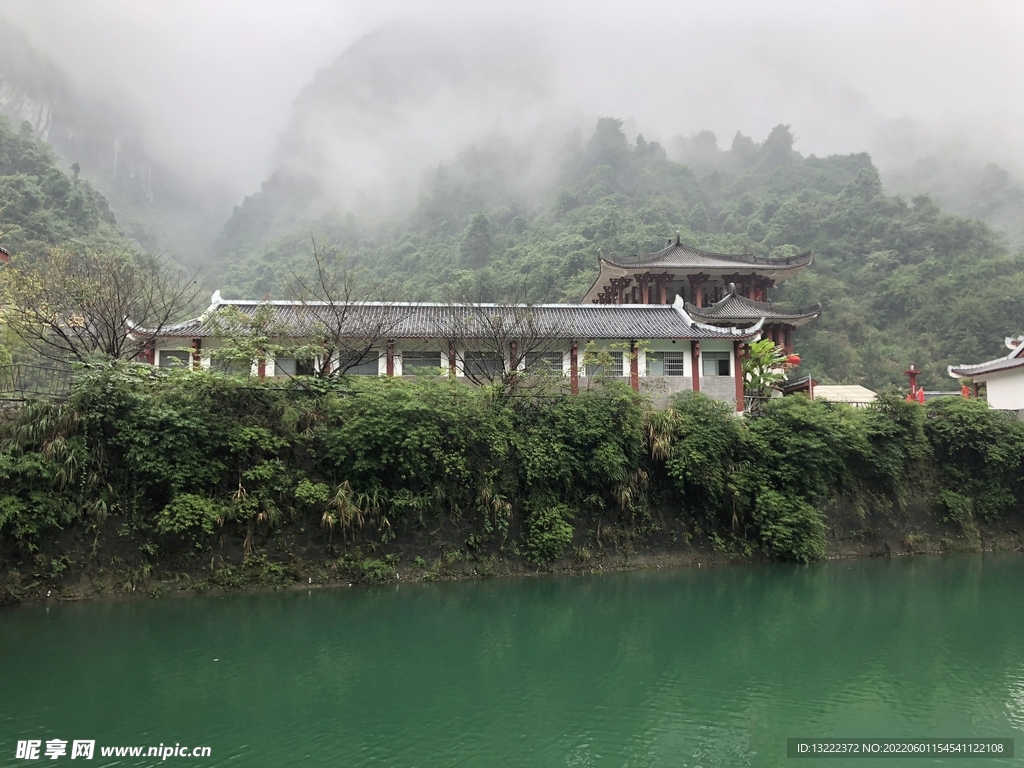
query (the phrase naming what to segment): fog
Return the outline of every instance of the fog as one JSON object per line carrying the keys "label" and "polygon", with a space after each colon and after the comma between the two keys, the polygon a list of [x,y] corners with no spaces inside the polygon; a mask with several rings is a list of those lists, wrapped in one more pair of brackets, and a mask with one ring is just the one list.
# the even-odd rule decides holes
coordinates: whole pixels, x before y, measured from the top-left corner
{"label": "fog", "polygon": [[778,122],[792,125],[799,152],[821,154],[869,150],[883,168],[904,166],[922,155],[954,149],[965,158],[998,163],[1019,179],[1024,159],[1019,127],[1024,119],[1024,6],[1015,1],[861,0],[855,2],[735,0],[713,4],[690,2],[493,3],[380,1],[376,3],[248,0],[5,0],[0,11],[56,62],[78,89],[116,103],[141,121],[150,153],[203,188],[217,188],[237,202],[279,169],[318,176],[329,186],[344,177],[347,189],[384,180],[405,183],[476,137],[498,133],[524,138],[553,125],[587,125],[602,114],[623,118],[630,133],[667,142],[675,136],[710,128],[725,147],[738,129],[760,141]]}

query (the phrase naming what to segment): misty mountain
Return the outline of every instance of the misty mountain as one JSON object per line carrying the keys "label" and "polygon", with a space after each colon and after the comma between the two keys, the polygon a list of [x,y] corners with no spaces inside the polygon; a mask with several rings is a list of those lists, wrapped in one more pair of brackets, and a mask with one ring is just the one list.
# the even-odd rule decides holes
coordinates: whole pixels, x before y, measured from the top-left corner
{"label": "misty mountain", "polygon": [[1024,326],[1024,258],[1010,254],[1001,238],[982,222],[945,214],[927,195],[908,200],[884,193],[879,172],[866,153],[821,157],[800,155],[788,126],[778,126],[761,142],[737,133],[723,150],[713,134],[698,134],[672,150],[701,154],[689,167],[670,159],[666,148],[639,135],[630,142],[617,119],[601,119],[590,135],[567,134],[546,184],[524,185],[518,173],[537,167],[529,142],[495,141],[470,146],[430,174],[411,213],[378,220],[328,212],[252,251],[250,244],[259,240],[237,211],[220,243],[226,254],[250,249],[250,257],[215,263],[208,278],[228,296],[280,295],[291,272],[308,264],[311,235],[335,246],[391,298],[426,300],[528,298],[535,301],[578,301],[597,273],[597,252],[624,254],[657,250],[677,229],[686,242],[711,250],[785,257],[809,248],[817,252],[814,266],[775,292],[774,300],[795,305],[823,302],[822,319],[802,329],[796,343],[809,371],[824,381],[861,382],[874,387],[901,382],[909,361],[923,369],[929,386],[944,386],[946,363],[998,354],[1002,338]]}
{"label": "misty mountain", "polygon": [[63,72],[48,57],[33,48],[10,24],[5,25],[4,49],[0,61],[0,115],[6,116],[16,130],[27,124],[33,136],[49,144],[62,160],[62,165],[87,179],[105,194],[124,232],[149,251],[167,251],[186,261],[191,253],[200,250],[216,231],[219,211],[211,211],[198,191],[155,159],[147,148],[142,127],[122,105],[114,105],[77,90]]}
{"label": "misty mountain", "polygon": [[272,176],[236,210],[217,249],[232,248],[234,254],[310,223],[325,213],[347,211],[367,220],[408,210],[420,192],[423,172],[474,142],[488,142],[489,137],[528,134],[553,117],[552,71],[537,43],[526,35],[507,29],[471,37],[449,30],[393,25],[363,37],[317,74],[295,99],[288,124],[278,140]]}

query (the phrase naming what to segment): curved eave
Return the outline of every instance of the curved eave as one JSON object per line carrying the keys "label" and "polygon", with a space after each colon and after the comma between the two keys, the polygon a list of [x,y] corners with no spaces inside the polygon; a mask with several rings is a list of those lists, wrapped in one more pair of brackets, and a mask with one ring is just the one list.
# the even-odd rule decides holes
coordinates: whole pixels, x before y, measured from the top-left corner
{"label": "curved eave", "polygon": [[[795,327],[799,327],[820,316],[821,312],[821,305],[817,304],[803,309],[791,310],[777,308],[763,305],[763,312],[758,312],[757,302],[746,300],[744,304],[744,311],[732,313],[725,311],[715,313],[710,311],[715,308],[699,308],[688,302],[684,305],[688,314],[705,322],[750,322],[756,319],[762,319],[767,323],[783,323]],[[722,300],[719,305],[729,301],[731,297]]]}
{"label": "curved eave", "polygon": [[1017,369],[1024,368],[1024,358],[1004,358],[997,360],[974,365],[951,365],[947,367],[948,374],[951,378],[958,379],[968,378],[977,379],[983,379],[989,376]]}
{"label": "curved eave", "polygon": [[[690,252],[698,257],[712,263],[711,269],[715,271],[725,271],[735,268],[739,270],[752,267],[757,269],[775,272],[801,269],[812,265],[814,258],[813,251],[809,250],[787,259],[772,259],[758,256],[754,254],[726,254],[711,252],[689,246],[674,243],[661,251],[645,254],[639,254],[633,257],[625,257],[620,260],[605,260],[617,266],[634,269],[638,266],[651,265],[689,269],[701,268],[699,264],[688,264],[680,262],[673,264],[670,259],[674,251],[678,249]],[[722,262],[716,266],[713,262]]]}
{"label": "curved eave", "polygon": [[728,260],[742,258],[735,255],[714,254],[693,249],[698,255],[722,263],[695,264],[664,262],[657,261],[676,246],[674,245],[664,251],[640,256],[631,261],[616,261],[602,255],[598,257],[599,273],[583,297],[581,303],[595,302],[601,289],[606,288],[611,279],[635,275],[639,271],[656,270],[675,273],[675,280],[685,275],[698,274],[721,277],[748,273],[782,282],[813,263],[813,252],[809,251],[787,260],[760,260],[755,256],[749,256],[750,261]]}

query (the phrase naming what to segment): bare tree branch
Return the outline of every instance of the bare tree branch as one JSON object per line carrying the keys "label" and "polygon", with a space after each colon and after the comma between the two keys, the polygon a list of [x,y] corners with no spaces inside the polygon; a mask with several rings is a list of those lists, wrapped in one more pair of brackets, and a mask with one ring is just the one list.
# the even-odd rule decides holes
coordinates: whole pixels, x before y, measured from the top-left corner
{"label": "bare tree branch", "polygon": [[50,249],[44,257],[31,261],[14,258],[0,274],[0,289],[7,323],[29,348],[45,358],[61,361],[84,361],[95,355],[124,359],[134,358],[195,304],[199,289],[194,277],[186,277],[157,257],[128,250],[99,250],[88,248],[57,247]]}
{"label": "bare tree branch", "polygon": [[386,343],[406,315],[394,304],[381,303],[383,284],[367,284],[363,273],[355,269],[349,260],[312,239],[314,275],[301,275],[293,270],[287,294],[303,308],[301,323],[306,327],[298,329],[301,335],[308,337],[323,362],[319,372],[321,376],[342,375],[359,365],[370,360]]}

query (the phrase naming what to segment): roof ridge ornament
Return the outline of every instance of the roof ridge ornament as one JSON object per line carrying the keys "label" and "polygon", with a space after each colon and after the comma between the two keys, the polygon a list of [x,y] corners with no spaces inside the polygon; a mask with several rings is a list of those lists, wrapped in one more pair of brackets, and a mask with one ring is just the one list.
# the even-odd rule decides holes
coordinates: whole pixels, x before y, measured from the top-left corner
{"label": "roof ridge ornament", "polygon": [[680,231],[676,229],[675,238],[675,244],[678,245],[681,243]]}

